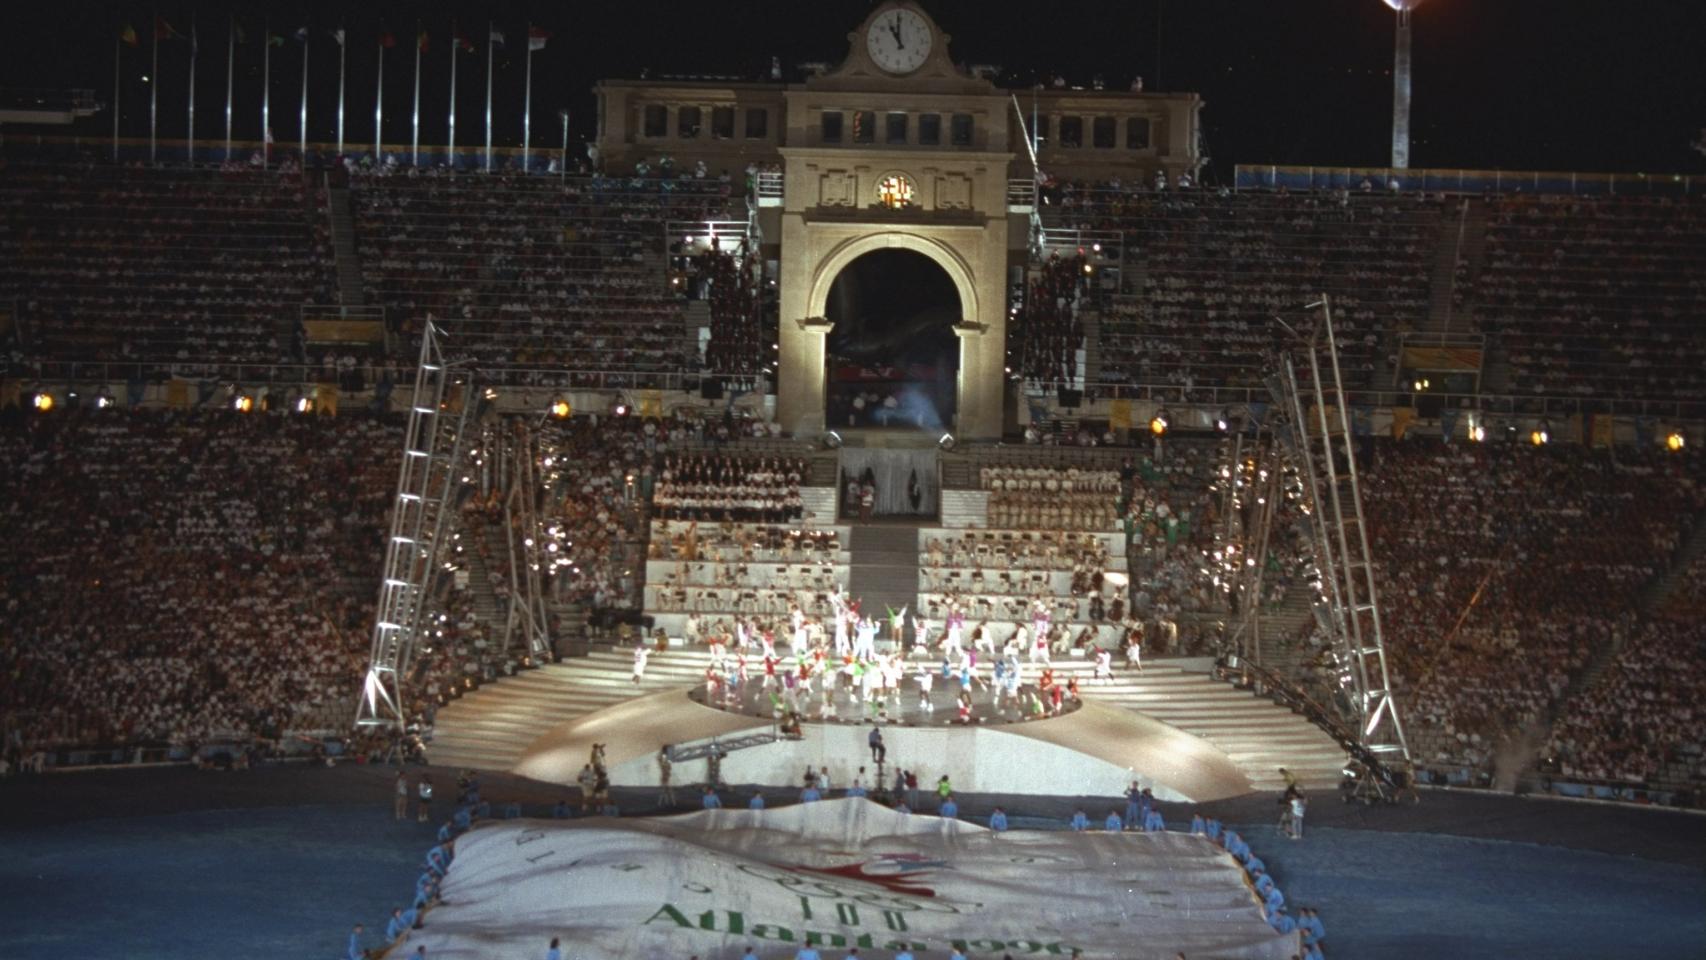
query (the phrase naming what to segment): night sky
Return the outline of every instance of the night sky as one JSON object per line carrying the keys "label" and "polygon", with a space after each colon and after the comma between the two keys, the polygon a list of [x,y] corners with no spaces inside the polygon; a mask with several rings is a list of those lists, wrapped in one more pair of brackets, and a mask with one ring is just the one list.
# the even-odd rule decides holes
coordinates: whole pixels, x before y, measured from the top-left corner
{"label": "night sky", "polygon": [[[786,65],[841,58],[849,31],[873,5],[869,0],[737,0],[719,4],[624,0],[612,3],[426,3],[322,4],[165,3],[157,9],[176,30],[188,34],[194,12],[201,41],[197,75],[197,138],[223,138],[227,17],[236,8],[249,42],[237,49],[235,137],[252,138],[259,130],[262,20],[287,39],[273,56],[272,130],[280,143],[294,143],[302,61],[295,28],[312,25],[309,139],[334,139],[338,48],[328,32],[342,22],[349,34],[346,141],[371,143],[377,36],[383,25],[398,37],[386,58],[386,142],[408,142],[417,16],[432,36],[422,71],[422,142],[444,142],[452,17],[458,18],[478,50],[459,56],[458,142],[482,141],[486,22],[495,17],[509,42],[498,54],[494,82],[497,144],[520,145],[526,27],[530,19],[554,34],[534,63],[534,143],[550,149],[562,138],[558,109],[569,107],[577,141],[594,133],[592,85],[599,77],[700,73],[759,78],[775,54]],[[1393,14],[1378,0],[1145,0],[1009,4],[955,0],[928,0],[924,5],[953,38],[952,53],[960,62],[1001,64],[1009,85],[1026,86],[1039,74],[1061,73],[1086,86],[1098,72],[1116,89],[1142,73],[1149,88],[1202,92],[1208,151],[1220,177],[1236,162],[1379,166],[1389,154]],[[1572,4],[1527,0],[1426,0],[1415,15],[1412,166],[1706,173],[1706,159],[1689,147],[1706,123],[1706,5],[1685,0],[1585,0]],[[124,49],[122,133],[146,137],[151,7],[125,4],[10,2],[0,41],[0,82],[7,86],[88,87],[105,103],[112,97],[114,37],[125,22],[134,25],[142,46]],[[184,136],[188,43],[161,43],[160,136]],[[111,115],[103,112],[78,127],[91,137],[111,135]]]}

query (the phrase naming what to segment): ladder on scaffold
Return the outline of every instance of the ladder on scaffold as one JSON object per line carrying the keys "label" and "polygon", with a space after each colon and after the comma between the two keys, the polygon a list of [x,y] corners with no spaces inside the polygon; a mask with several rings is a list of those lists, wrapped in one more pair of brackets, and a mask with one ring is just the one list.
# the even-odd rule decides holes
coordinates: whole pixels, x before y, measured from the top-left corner
{"label": "ladder on scaffold", "polygon": [[404,728],[409,707],[403,695],[405,679],[427,632],[426,621],[433,585],[448,545],[450,519],[457,506],[451,501],[460,487],[458,468],[471,409],[477,405],[471,373],[447,360],[443,346],[443,333],[430,321],[423,333],[386,549],[369,662],[356,715],[357,726]]}
{"label": "ladder on scaffold", "polygon": [[1382,616],[1360,488],[1352,418],[1343,382],[1330,302],[1326,295],[1305,307],[1301,318],[1274,318],[1291,340],[1291,348],[1278,352],[1267,380],[1277,407],[1273,434],[1292,460],[1301,479],[1311,541],[1324,599],[1315,607],[1322,626],[1340,655],[1342,677],[1358,718],[1358,741],[1383,765],[1410,771],[1411,758],[1384,650]]}

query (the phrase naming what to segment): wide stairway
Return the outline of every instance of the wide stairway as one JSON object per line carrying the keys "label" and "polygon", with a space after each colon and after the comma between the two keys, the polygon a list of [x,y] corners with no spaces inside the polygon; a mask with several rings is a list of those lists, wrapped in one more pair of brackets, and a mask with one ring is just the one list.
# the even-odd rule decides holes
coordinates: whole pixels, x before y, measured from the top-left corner
{"label": "wide stairway", "polygon": [[876,620],[881,628],[880,637],[888,637],[887,609],[907,608],[909,619],[917,609],[919,528],[909,523],[856,525],[851,528],[848,592],[851,598],[862,600],[861,613]]}
{"label": "wide stairway", "polygon": [[[703,649],[677,650],[653,656],[639,689],[631,682],[632,651],[604,648],[585,659],[543,667],[483,687],[440,710],[428,755],[434,764],[501,770],[511,768],[531,741],[554,726],[637,695],[700,683],[710,658]],[[1057,664],[1057,673],[1078,676],[1084,697],[1127,707],[1209,741],[1227,753],[1260,791],[1284,788],[1278,767],[1286,767],[1309,789],[1321,791],[1336,788],[1346,755],[1332,738],[1302,717],[1264,698],[1163,661],[1148,665],[1140,675],[1118,667],[1113,683],[1091,683],[1092,666],[1088,661],[1062,659]]]}

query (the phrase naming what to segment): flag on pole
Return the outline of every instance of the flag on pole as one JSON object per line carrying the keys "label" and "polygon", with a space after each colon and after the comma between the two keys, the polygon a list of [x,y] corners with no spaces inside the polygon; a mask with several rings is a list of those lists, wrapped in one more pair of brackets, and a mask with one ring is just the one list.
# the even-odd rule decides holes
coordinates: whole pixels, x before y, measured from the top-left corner
{"label": "flag on pole", "polygon": [[269,33],[266,38],[266,45],[270,47],[282,47],[286,39],[282,35]]}
{"label": "flag on pole", "polygon": [[464,52],[472,53],[476,49],[474,43],[459,26],[453,29],[454,44]]}
{"label": "flag on pole", "polygon": [[503,32],[499,29],[493,28],[490,32],[490,42],[495,45],[501,47],[505,45],[505,37]]}
{"label": "flag on pole", "polygon": [[381,48],[390,49],[396,47],[396,38],[390,31],[382,31],[378,37],[378,43]]}
{"label": "flag on pole", "polygon": [[334,40],[342,47],[345,42],[345,30],[342,28],[338,28],[329,31]]}
{"label": "flag on pole", "polygon": [[155,17],[155,40],[185,39],[183,35],[177,31],[162,17]]}
{"label": "flag on pole", "polygon": [[546,45],[547,41],[552,35],[549,31],[542,27],[530,26],[528,34],[528,50],[535,51],[543,49]]}
{"label": "flag on pole", "polygon": [[418,27],[417,34],[417,47],[420,52],[425,53],[430,51],[430,38],[428,32],[422,27]]}
{"label": "flag on pole", "polygon": [[309,29],[305,26],[298,29],[295,33],[295,39],[299,42],[306,44],[309,39]]}
{"label": "flag on pole", "polygon": [[235,41],[238,44],[246,44],[247,40],[246,31],[241,27],[240,23],[234,23]]}
{"label": "flag on pole", "polygon": [[121,32],[120,38],[122,42],[134,48],[140,45],[138,34],[132,25],[126,23]]}

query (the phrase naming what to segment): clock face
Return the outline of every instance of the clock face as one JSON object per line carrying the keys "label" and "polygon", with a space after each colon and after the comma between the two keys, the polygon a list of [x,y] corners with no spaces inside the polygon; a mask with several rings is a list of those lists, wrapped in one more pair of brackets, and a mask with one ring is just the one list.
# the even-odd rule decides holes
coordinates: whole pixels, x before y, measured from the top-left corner
{"label": "clock face", "polygon": [[933,36],[929,24],[917,12],[906,9],[895,9],[884,12],[872,23],[867,34],[867,52],[877,66],[887,72],[895,74],[909,73],[921,67],[932,50]]}

